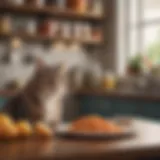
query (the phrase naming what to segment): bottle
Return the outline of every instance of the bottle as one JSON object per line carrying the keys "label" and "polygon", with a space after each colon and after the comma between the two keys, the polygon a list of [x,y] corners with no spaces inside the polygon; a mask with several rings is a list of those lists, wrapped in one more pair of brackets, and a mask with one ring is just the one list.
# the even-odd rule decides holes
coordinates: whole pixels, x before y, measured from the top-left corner
{"label": "bottle", "polygon": [[103,13],[103,7],[102,0],[93,0],[93,10],[92,8],[93,11],[92,12],[97,15],[102,15]]}
{"label": "bottle", "polygon": [[4,33],[8,33],[11,32],[12,27],[11,24],[11,17],[9,15],[5,15],[7,16],[3,16],[1,19],[1,20],[0,24],[1,22],[0,27],[0,32]]}

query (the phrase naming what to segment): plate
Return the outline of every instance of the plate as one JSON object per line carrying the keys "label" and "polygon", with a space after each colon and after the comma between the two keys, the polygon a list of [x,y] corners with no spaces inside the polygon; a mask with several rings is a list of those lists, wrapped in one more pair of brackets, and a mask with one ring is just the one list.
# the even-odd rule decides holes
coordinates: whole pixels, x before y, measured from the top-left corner
{"label": "plate", "polygon": [[128,126],[122,127],[122,129],[123,131],[116,133],[91,133],[85,132],[87,133],[83,132],[70,132],[69,129],[71,125],[72,124],[66,123],[65,124],[61,124],[57,127],[56,132],[56,136],[66,138],[71,138],[88,139],[115,139],[126,138],[134,135],[135,132]]}

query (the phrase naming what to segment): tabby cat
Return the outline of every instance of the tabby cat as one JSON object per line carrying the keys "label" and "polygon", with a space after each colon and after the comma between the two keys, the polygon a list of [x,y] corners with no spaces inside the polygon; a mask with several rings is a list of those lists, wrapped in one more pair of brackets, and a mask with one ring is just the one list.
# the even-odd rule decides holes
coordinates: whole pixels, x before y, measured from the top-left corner
{"label": "tabby cat", "polygon": [[31,121],[29,122],[44,121],[48,123],[55,123],[61,120],[62,105],[64,96],[67,94],[67,86],[68,88],[67,81],[67,75],[63,68],[61,67],[51,67],[45,66],[45,67],[38,69],[37,70],[34,75],[30,80],[29,83],[25,86],[23,90],[9,101],[6,106],[4,106],[3,112],[7,113],[8,114],[16,120],[20,120],[25,119]]}

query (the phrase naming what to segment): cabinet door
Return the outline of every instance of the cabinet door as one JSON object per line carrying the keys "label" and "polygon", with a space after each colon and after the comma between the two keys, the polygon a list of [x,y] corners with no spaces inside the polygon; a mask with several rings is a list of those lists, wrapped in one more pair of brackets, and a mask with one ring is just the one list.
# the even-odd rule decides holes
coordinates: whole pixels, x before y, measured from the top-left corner
{"label": "cabinet door", "polygon": [[117,116],[137,116],[138,114],[138,106],[139,106],[137,102],[133,100],[119,99],[114,99],[113,101],[112,99],[112,104],[114,111],[114,115]]}
{"label": "cabinet door", "polygon": [[112,105],[110,100],[106,99],[106,97],[94,96],[83,96],[79,98],[80,106],[79,106],[80,108],[79,109],[80,115],[97,114],[107,117],[113,116],[114,112],[113,111]]}
{"label": "cabinet door", "polygon": [[160,120],[160,102],[142,102],[140,103],[141,105],[139,107],[139,113],[142,117],[149,118],[157,120]]}

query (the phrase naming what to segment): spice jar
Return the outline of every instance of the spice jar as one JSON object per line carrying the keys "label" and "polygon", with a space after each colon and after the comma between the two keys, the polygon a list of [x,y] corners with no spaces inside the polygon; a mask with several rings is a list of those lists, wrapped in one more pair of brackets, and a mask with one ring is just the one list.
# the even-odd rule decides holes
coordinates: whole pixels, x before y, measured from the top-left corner
{"label": "spice jar", "polygon": [[100,27],[98,26],[94,26],[92,32],[92,39],[96,41],[101,41],[102,39],[102,32]]}
{"label": "spice jar", "polygon": [[68,0],[67,5],[68,7],[79,12],[86,12],[88,7],[88,0]]}
{"label": "spice jar", "polygon": [[57,7],[61,9],[65,9],[66,7],[66,0],[57,0]]}
{"label": "spice jar", "polygon": [[59,0],[46,0],[45,4],[48,6],[56,6],[58,1]]}
{"label": "spice jar", "polygon": [[104,88],[107,89],[112,90],[116,88],[116,83],[117,85],[116,80],[116,78],[114,74],[110,72],[108,72],[105,74],[104,81]]}
{"label": "spice jar", "polygon": [[66,22],[62,23],[62,27],[61,25],[62,29],[62,33],[61,34],[63,35],[60,35],[64,38],[71,38],[72,36],[72,26],[70,22]]}
{"label": "spice jar", "polygon": [[103,4],[102,0],[93,0],[92,2],[93,4],[92,8],[93,6],[92,11],[93,13],[98,15],[102,15],[103,11],[103,6],[102,2]]}
{"label": "spice jar", "polygon": [[24,4],[24,0],[8,0],[8,4],[9,3],[13,5],[23,5]]}
{"label": "spice jar", "polygon": [[0,23],[0,32],[4,33],[8,33],[11,32],[11,27],[12,29],[11,22],[11,17],[7,15],[2,17],[1,16]]}
{"label": "spice jar", "polygon": [[40,34],[44,36],[52,36],[52,21],[50,20],[46,20],[44,21],[40,24],[39,29],[38,29]]}
{"label": "spice jar", "polygon": [[36,19],[28,19],[27,24],[26,32],[29,34],[33,34],[32,35],[36,34],[37,24],[35,20]]}
{"label": "spice jar", "polygon": [[83,34],[83,24],[79,22],[76,22],[74,25],[74,29],[73,27],[74,33],[74,38],[78,40],[82,38]]}
{"label": "spice jar", "polygon": [[91,40],[92,38],[92,32],[91,25],[87,23],[83,24],[83,31],[84,39],[87,40]]}
{"label": "spice jar", "polygon": [[43,7],[45,3],[45,0],[26,0],[26,3],[29,5],[34,5],[38,7]]}

